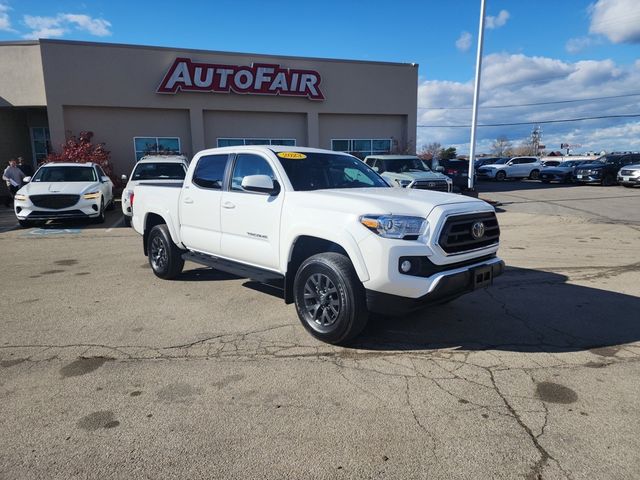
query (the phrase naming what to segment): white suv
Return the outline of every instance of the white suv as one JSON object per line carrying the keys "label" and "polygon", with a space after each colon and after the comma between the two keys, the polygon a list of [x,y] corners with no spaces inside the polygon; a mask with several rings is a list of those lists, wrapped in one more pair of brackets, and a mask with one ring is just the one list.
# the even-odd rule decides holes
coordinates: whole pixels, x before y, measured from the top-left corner
{"label": "white suv", "polygon": [[122,194],[121,204],[125,226],[130,226],[131,224],[133,197],[134,187],[145,181],[152,181],[158,183],[170,183],[183,180],[189,164],[187,157],[183,155],[148,155],[141,158],[135,165],[130,177],[122,175],[121,179],[127,183]]}
{"label": "white suv", "polygon": [[484,165],[476,170],[477,177],[481,179],[494,179],[500,181],[509,178],[527,178],[537,180],[539,177],[540,171],[543,166],[538,157],[527,156],[521,157],[514,157],[510,159],[499,159],[495,164]]}

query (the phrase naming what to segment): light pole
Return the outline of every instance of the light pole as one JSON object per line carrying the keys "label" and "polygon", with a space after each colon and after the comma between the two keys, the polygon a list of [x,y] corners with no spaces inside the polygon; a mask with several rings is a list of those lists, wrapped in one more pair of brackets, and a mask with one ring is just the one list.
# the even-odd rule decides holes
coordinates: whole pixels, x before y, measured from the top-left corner
{"label": "light pole", "polygon": [[477,119],[480,86],[482,57],[485,14],[485,0],[481,0],[480,17],[478,35],[476,66],[474,86],[474,93],[472,115],[469,162],[468,177],[468,189],[474,193],[475,151]]}

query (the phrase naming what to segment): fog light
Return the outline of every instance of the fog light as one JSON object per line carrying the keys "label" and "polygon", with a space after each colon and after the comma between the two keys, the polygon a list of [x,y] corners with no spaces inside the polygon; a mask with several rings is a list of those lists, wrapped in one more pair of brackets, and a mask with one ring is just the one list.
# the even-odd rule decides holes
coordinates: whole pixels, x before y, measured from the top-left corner
{"label": "fog light", "polygon": [[94,211],[98,211],[98,207],[95,203],[94,205],[93,203],[92,208]]}
{"label": "fog light", "polygon": [[16,207],[16,213],[20,213],[22,210],[22,208],[20,207]]}
{"label": "fog light", "polygon": [[410,271],[412,267],[411,261],[405,260],[401,263],[400,268],[403,273],[406,273]]}

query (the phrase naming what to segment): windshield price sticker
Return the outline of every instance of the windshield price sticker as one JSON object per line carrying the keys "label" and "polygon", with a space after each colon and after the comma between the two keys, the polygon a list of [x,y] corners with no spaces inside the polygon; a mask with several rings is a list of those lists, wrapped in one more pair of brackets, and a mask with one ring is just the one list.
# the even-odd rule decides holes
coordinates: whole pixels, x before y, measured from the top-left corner
{"label": "windshield price sticker", "polygon": [[301,153],[293,152],[278,152],[277,156],[284,159],[297,160],[307,159],[307,156]]}

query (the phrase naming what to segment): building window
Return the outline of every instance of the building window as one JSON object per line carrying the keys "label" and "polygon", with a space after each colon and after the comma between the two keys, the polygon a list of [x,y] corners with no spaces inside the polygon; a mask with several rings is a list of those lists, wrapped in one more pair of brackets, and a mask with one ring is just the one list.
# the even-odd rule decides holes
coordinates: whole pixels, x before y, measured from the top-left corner
{"label": "building window", "polygon": [[176,154],[180,153],[180,137],[134,137],[134,145],[136,161],[140,160],[143,156],[151,154]]}
{"label": "building window", "polygon": [[377,154],[387,154],[391,152],[392,139],[331,139],[331,150],[349,153],[362,159],[368,155]]}
{"label": "building window", "polygon": [[50,138],[49,129],[46,127],[31,127],[31,136],[33,159],[36,165],[45,160],[49,152],[50,144]]}
{"label": "building window", "polygon": [[223,147],[245,145],[271,145],[294,146],[296,145],[296,139],[285,139],[263,138],[217,138],[217,147]]}

